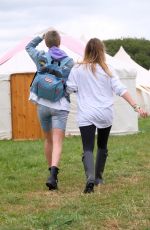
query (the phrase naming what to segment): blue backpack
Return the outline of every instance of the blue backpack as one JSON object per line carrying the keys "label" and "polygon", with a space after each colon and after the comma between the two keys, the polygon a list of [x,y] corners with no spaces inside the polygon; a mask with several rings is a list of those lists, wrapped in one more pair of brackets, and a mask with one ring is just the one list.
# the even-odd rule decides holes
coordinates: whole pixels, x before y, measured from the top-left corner
{"label": "blue backpack", "polygon": [[43,98],[52,101],[50,102],[55,102],[57,101],[64,96],[65,96],[65,83],[68,77],[68,71],[67,62],[72,59],[68,57],[66,57],[61,60],[56,60],[51,57],[50,57],[48,53],[46,53],[46,57],[42,56],[40,60],[39,58],[40,69],[36,72],[33,80],[31,84],[30,91],[36,94],[39,98]]}

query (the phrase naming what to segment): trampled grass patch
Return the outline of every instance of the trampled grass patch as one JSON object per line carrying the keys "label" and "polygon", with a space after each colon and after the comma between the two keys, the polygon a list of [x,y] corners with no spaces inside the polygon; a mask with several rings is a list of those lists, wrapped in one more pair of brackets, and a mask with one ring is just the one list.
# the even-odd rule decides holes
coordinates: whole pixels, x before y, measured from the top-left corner
{"label": "trampled grass patch", "polygon": [[1,183],[0,188],[0,230],[41,230],[66,229],[93,230],[97,229],[104,230],[146,230],[150,229],[150,165],[149,161],[150,119],[139,119],[140,132],[138,134],[122,136],[111,136],[109,142],[109,155],[104,176],[106,184],[95,188],[94,194],[86,195],[82,193],[85,185],[85,179],[81,160],[82,150],[80,137],[68,137],[65,139],[59,174],[59,190],[51,192],[46,189],[45,182],[48,175],[47,164],[44,157],[42,140],[36,141],[0,141],[0,179]]}

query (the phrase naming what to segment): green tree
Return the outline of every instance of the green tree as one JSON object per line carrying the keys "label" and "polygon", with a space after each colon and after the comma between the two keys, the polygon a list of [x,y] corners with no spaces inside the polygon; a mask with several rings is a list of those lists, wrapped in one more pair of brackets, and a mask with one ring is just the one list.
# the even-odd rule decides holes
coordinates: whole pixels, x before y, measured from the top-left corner
{"label": "green tree", "polygon": [[106,47],[106,52],[112,56],[114,56],[118,51],[121,45],[122,46],[125,50],[135,62],[147,69],[149,70],[150,68],[150,41],[143,38],[139,39],[135,38],[124,38],[120,39],[113,39],[105,40],[103,41]]}

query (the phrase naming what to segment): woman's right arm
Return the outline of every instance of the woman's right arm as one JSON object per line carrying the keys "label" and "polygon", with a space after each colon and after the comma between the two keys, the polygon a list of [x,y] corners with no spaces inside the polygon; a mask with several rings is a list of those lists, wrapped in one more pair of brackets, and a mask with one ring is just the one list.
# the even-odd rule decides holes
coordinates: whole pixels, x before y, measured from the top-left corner
{"label": "woman's right arm", "polygon": [[129,92],[127,90],[122,96],[122,98],[128,102],[134,110],[135,112],[139,113],[140,116],[145,118],[146,117],[148,116],[147,112],[142,109],[135,101],[131,96]]}
{"label": "woman's right arm", "polygon": [[112,87],[114,92],[115,92],[116,95],[120,96],[129,103],[136,113],[137,111],[141,117],[147,117],[148,115],[146,111],[145,111],[137,105],[135,101],[130,94],[127,89],[127,87],[122,84],[119,78],[115,76],[115,77],[113,76],[111,80]]}
{"label": "woman's right arm", "polygon": [[77,92],[78,88],[77,89],[76,74],[75,67],[73,67],[70,72],[68,79],[66,83],[66,89],[67,93],[70,93],[68,94],[75,92],[73,93]]}

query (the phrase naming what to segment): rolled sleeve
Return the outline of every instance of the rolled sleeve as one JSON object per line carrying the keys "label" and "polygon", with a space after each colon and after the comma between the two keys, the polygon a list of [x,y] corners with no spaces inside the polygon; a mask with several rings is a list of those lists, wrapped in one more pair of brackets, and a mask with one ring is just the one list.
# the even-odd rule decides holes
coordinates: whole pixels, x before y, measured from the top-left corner
{"label": "rolled sleeve", "polygon": [[119,78],[120,77],[114,76],[112,76],[111,81],[111,85],[113,90],[116,95],[121,96],[127,91],[127,87],[123,84],[121,82]]}

